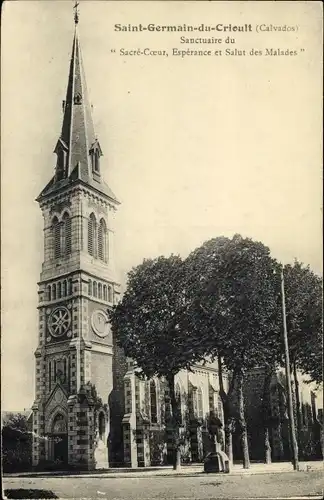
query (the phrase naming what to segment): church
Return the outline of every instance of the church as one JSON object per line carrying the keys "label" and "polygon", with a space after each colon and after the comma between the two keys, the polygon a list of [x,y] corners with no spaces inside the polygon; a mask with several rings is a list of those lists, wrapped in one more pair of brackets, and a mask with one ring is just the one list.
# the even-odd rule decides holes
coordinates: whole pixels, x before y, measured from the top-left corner
{"label": "church", "polygon": [[[103,148],[95,133],[82,59],[79,34],[79,18],[76,10],[74,19],[75,27],[61,130],[54,152],[57,158],[54,176],[43,189],[37,198],[44,220],[44,257],[38,285],[38,345],[35,352],[35,400],[33,406],[33,424],[32,463],[34,467],[74,468],[78,470],[114,467],[136,467],[172,463],[171,437],[168,422],[170,407],[167,385],[161,380],[142,381],[136,375],[132,360],[127,359],[115,342],[109,326],[107,311],[120,300],[121,288],[117,278],[114,250],[115,216],[120,202],[104,179]],[[213,411],[223,422],[223,412],[219,392],[217,367],[211,364],[195,366],[194,372],[181,372],[176,379],[176,391],[181,407],[184,435],[181,460],[189,462],[201,461],[209,450],[210,442],[205,418]]]}
{"label": "church", "polygon": [[[63,100],[63,120],[61,132],[54,151],[57,157],[55,174],[37,198],[44,219],[44,255],[39,284],[39,303],[38,307],[39,333],[38,347],[35,352],[36,374],[36,395],[33,407],[33,438],[32,465],[54,463],[90,469],[101,467],[124,465],[133,467],[161,462],[163,454],[171,453],[164,438],[164,418],[167,389],[162,381],[154,380],[146,383],[136,377],[132,361],[126,359],[120,349],[116,346],[109,327],[107,310],[120,299],[120,286],[116,279],[113,245],[115,227],[114,221],[119,201],[103,178],[102,149],[94,130],[87,90],[78,30],[78,13],[75,13],[75,29],[65,102]],[[216,370],[211,366],[201,368],[194,374],[183,373],[179,375],[176,388],[184,410],[185,396],[190,386],[195,397],[197,417],[202,418],[211,405],[221,412],[221,405],[218,396]],[[192,453],[197,460],[202,454],[197,436],[192,438]]]}

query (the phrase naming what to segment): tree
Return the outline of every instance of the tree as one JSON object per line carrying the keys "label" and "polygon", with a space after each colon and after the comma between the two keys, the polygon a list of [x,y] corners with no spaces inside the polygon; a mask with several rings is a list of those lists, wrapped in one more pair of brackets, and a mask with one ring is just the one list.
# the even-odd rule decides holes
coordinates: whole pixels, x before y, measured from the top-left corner
{"label": "tree", "polygon": [[319,384],[323,381],[322,361],[322,279],[313,272],[309,267],[295,260],[294,265],[285,265],[284,270],[287,325],[289,340],[290,357],[293,370],[299,369],[305,374],[309,376],[310,380]]}
{"label": "tree", "polygon": [[287,328],[288,332],[291,370],[294,381],[296,407],[298,444],[301,449],[301,439],[302,427],[301,406],[299,394],[298,370],[309,376],[310,380],[320,384],[323,376],[322,369],[322,281],[310,268],[295,260],[293,265],[286,265],[284,268],[284,274]]}
{"label": "tree", "polygon": [[31,467],[32,439],[31,433],[28,428],[28,420],[25,414],[21,413],[8,413],[3,417],[2,434],[2,445],[3,467],[5,472],[12,472],[21,470],[25,470]]}
{"label": "tree", "polygon": [[138,368],[143,375],[149,378],[154,376],[165,377],[169,385],[172,413],[172,421],[174,432],[175,468],[180,468],[180,435],[181,415],[175,391],[175,376],[181,369],[190,369],[193,363],[202,359],[204,349],[198,339],[191,335],[184,320],[186,311],[188,306],[187,299],[185,267],[180,257],[172,255],[168,258],[162,257],[144,260],[142,264],[132,269],[128,275],[127,289],[121,302],[113,308],[109,315],[113,333],[116,337],[117,344],[124,349],[126,356],[135,360]]}
{"label": "tree", "polygon": [[[261,243],[236,235],[232,239],[221,237],[210,240],[189,255],[186,261],[191,282],[196,284],[188,289],[194,291],[189,319],[193,329],[200,330],[206,349],[206,354],[218,355],[219,359],[220,393],[224,408],[226,446],[230,447],[229,440],[233,418],[235,418],[240,431],[244,468],[249,468],[249,458],[247,432],[244,410],[243,383],[246,370],[273,363],[275,354],[278,350],[278,339],[279,331],[277,318],[278,310],[278,286],[276,275],[278,264],[270,255],[270,250]],[[231,373],[228,394],[224,391],[222,377],[223,364]],[[237,415],[233,411],[233,399],[235,393],[237,397]]]}

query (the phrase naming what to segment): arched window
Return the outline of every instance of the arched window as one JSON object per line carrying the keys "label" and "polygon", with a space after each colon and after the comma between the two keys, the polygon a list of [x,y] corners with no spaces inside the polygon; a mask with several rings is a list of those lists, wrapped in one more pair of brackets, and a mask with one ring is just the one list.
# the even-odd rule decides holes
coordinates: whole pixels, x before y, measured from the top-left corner
{"label": "arched window", "polygon": [[88,283],[88,295],[91,296],[92,296],[92,280],[89,280]]}
{"label": "arched window", "polygon": [[52,365],[51,360],[48,365],[48,381],[49,391],[51,391],[52,381]]}
{"label": "arched window", "polygon": [[168,420],[169,420],[172,414],[172,411],[170,399],[170,393],[168,385],[165,385],[164,388],[164,396],[165,414],[165,419]]}
{"label": "arched window", "polygon": [[46,290],[46,300],[49,301],[51,300],[51,285],[47,285]]}
{"label": "arched window", "polygon": [[157,400],[156,389],[156,385],[154,380],[151,380],[150,385],[150,407],[151,419],[151,423],[157,423]]}
{"label": "arched window", "polygon": [[98,298],[101,299],[102,299],[102,284],[100,283],[98,283]]}
{"label": "arched window", "polygon": [[70,254],[72,250],[71,241],[71,219],[68,214],[69,213],[65,212],[62,219],[63,224],[62,227],[62,249],[64,254],[66,255]]}
{"label": "arched window", "polygon": [[113,290],[111,286],[109,286],[108,289],[108,302],[112,303],[113,299]]}
{"label": "arched window", "polygon": [[61,255],[61,235],[60,224],[57,218],[58,217],[54,217],[52,221],[52,238],[53,242],[54,258],[56,259],[60,257]]}
{"label": "arched window", "polygon": [[96,220],[94,214],[92,213],[89,218],[88,223],[88,252],[91,256],[95,257],[96,255]]}
{"label": "arched window", "polygon": [[93,284],[93,296],[96,297],[97,297],[97,282],[94,281]]}
{"label": "arched window", "polygon": [[56,300],[57,296],[56,298],[56,284],[53,284],[52,287],[52,300]]}
{"label": "arched window", "polygon": [[72,295],[72,278],[69,278],[68,281],[68,288],[67,293],[68,295]]}
{"label": "arched window", "polygon": [[62,296],[62,291],[61,282],[58,282],[57,285],[57,297],[59,300]]}
{"label": "arched window", "polygon": [[67,377],[67,381],[69,389],[71,389],[71,365],[72,363],[71,356],[68,356],[68,362],[67,371],[68,369]]}
{"label": "arched window", "polygon": [[100,412],[99,417],[98,427],[99,433],[99,438],[100,440],[104,440],[105,438],[105,433],[106,421],[105,416],[103,412]]}
{"label": "arched window", "polygon": [[65,297],[67,294],[67,280],[64,280],[62,284],[62,297]]}
{"label": "arched window", "polygon": [[107,234],[107,229],[105,219],[101,219],[99,224],[98,233],[98,258],[104,261],[107,262],[108,258]]}
{"label": "arched window", "polygon": [[202,389],[200,388],[198,388],[197,395],[197,415],[199,419],[203,419],[204,416],[203,411],[203,396]]}
{"label": "arched window", "polygon": [[103,285],[103,298],[106,302],[108,300],[107,289],[107,285]]}
{"label": "arched window", "polygon": [[182,397],[180,385],[181,384],[177,383],[175,393],[178,407],[179,423],[181,424],[183,423],[183,419],[182,412],[183,411],[182,404]]}

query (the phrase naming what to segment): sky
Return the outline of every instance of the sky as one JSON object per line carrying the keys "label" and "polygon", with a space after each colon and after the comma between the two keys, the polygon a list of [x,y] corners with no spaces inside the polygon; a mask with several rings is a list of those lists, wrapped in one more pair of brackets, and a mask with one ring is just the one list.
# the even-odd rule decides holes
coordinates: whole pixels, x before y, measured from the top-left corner
{"label": "sky", "polygon": [[[184,256],[210,238],[238,233],[262,242],[270,248],[273,256],[285,263],[298,259],[322,275],[322,78],[321,74],[322,12],[320,2],[126,2],[81,1],[79,30],[88,89],[93,106],[95,127],[104,155],[101,163],[106,180],[121,202],[116,218],[115,254],[120,280],[124,284],[127,271],[145,258],[174,253]],[[19,1],[4,3],[2,22],[1,138],[2,192],[2,408],[8,410],[30,408],[34,394],[34,352],[37,346],[37,287],[43,255],[42,215],[35,199],[51,177],[55,164],[54,148],[60,133],[74,27],[72,1]],[[227,46],[225,32],[119,32],[114,30],[114,24],[135,25],[140,23],[162,25],[252,25],[253,32],[229,32],[235,43]],[[120,56],[120,48],[166,50],[170,56]],[[222,56],[172,56],[173,48],[181,50],[222,50]],[[266,48],[296,50],[296,56],[249,56],[253,48],[264,53]],[[221,44],[180,44],[182,36],[221,38]],[[246,56],[224,55],[227,47],[246,51]],[[258,25],[269,27],[267,31],[255,32]]]}

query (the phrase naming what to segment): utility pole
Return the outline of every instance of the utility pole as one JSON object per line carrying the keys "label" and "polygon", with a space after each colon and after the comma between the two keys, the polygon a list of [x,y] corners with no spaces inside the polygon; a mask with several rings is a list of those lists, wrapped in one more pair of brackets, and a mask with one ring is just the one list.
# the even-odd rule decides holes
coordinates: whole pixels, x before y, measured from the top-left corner
{"label": "utility pole", "polygon": [[292,462],[294,470],[299,470],[298,457],[298,448],[297,444],[295,427],[293,405],[291,384],[290,363],[289,357],[288,338],[287,332],[286,311],[285,296],[284,277],[283,266],[281,269],[281,287],[282,305],[283,327],[284,344],[285,356],[285,368],[288,398],[288,409],[290,433],[292,453]]}

